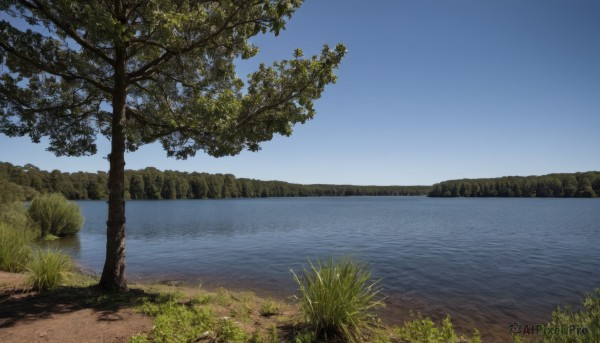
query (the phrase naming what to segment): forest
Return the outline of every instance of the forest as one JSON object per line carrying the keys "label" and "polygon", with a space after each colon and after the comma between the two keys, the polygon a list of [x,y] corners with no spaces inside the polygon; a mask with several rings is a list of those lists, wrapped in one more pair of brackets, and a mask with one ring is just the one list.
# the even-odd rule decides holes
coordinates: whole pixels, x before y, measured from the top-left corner
{"label": "forest", "polygon": [[[262,181],[253,179],[237,178],[231,174],[213,174],[193,172],[161,171],[155,168],[149,167],[142,170],[126,170],[125,175],[125,197],[131,200],[152,199],[211,199],[234,198],[279,197],[336,196],[402,196],[425,195],[431,190],[431,186],[374,186],[328,185],[324,184],[308,185],[296,184],[279,181]],[[41,170],[34,165],[16,166],[6,162],[0,162],[0,197],[11,197],[11,201],[32,199],[37,193],[61,193],[70,200],[106,199],[108,194],[108,173],[100,171],[95,173],[83,172],[68,173],[55,170],[49,172]]]}
{"label": "forest", "polygon": [[600,172],[586,172],[584,173],[571,173],[551,174],[540,176],[527,176],[525,177],[513,176],[485,179],[473,179],[451,180],[434,184],[428,196],[433,197],[565,197],[594,198],[600,195]]}

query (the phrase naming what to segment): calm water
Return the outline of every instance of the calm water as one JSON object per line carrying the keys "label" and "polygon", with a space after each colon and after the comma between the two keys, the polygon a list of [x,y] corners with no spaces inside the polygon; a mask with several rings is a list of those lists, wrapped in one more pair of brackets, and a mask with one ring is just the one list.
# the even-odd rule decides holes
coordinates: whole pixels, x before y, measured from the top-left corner
{"label": "calm water", "polygon": [[[416,197],[352,197],[348,198],[299,198],[211,200],[131,201],[127,203],[127,266],[130,279],[176,279],[198,284],[245,288],[281,296],[293,294],[296,290],[289,269],[300,270],[308,258],[350,254],[370,263],[374,277],[382,278],[389,304],[385,315],[390,319],[405,318],[408,306],[438,318],[449,312],[463,330],[477,326],[488,340],[502,340],[511,321],[534,323],[547,319],[556,304],[578,304],[583,295],[600,285],[600,201],[593,199],[447,199]],[[79,202],[86,220],[85,226],[76,238],[60,243],[81,264],[97,272],[101,271],[104,259],[106,203],[101,201]]]}

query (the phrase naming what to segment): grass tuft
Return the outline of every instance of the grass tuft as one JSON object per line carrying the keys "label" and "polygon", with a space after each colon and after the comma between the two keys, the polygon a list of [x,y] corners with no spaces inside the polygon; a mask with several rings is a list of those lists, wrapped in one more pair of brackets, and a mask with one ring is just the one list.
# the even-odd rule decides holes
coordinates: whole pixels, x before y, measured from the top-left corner
{"label": "grass tuft", "polygon": [[28,280],[29,283],[32,288],[39,291],[45,291],[52,290],[58,287],[64,279],[66,273],[70,271],[72,264],[70,257],[60,251],[46,250],[39,248],[33,254],[27,266],[27,269],[31,274]]}
{"label": "grass tuft", "polygon": [[262,316],[267,317],[280,314],[281,310],[279,303],[274,300],[270,298],[269,297],[261,306],[260,313]]}
{"label": "grass tuft", "polygon": [[331,257],[325,264],[318,259],[316,264],[309,261],[310,269],[305,268],[301,278],[292,271],[293,276],[300,288],[299,309],[308,325],[313,329],[317,337],[322,337],[327,340],[336,338],[349,342],[361,342],[373,329],[377,319],[374,309],[384,305],[379,298],[381,294],[378,285],[378,281],[371,281],[371,275],[366,265],[358,262],[349,257],[342,257],[335,261]]}

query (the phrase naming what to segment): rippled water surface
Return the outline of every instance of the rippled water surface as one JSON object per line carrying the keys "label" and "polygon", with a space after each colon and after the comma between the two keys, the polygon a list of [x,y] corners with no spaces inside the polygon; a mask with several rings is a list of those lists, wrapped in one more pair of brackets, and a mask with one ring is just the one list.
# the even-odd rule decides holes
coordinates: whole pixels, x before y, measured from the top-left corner
{"label": "rippled water surface", "polygon": [[[373,275],[382,279],[388,299],[387,317],[404,317],[408,306],[438,317],[450,312],[463,330],[476,325],[490,340],[500,340],[508,330],[508,323],[515,321],[534,323],[547,318],[556,304],[577,304],[583,295],[600,285],[600,201],[596,199],[448,199],[417,197],[350,197],[346,198],[295,198],[208,200],[134,201],[127,202],[127,268],[130,279],[181,279],[191,283],[247,288],[282,296],[295,293],[289,269],[300,270],[308,257],[350,254],[370,263]],[[104,261],[106,202],[85,201],[79,203],[86,218],[85,226],[76,238],[59,243],[81,264],[100,273]]]}

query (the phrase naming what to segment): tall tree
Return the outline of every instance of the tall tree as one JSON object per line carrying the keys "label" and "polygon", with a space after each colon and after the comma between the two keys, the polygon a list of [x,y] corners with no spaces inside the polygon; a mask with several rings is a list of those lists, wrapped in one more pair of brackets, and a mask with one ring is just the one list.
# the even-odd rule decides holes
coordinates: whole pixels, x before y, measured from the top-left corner
{"label": "tall tree", "polygon": [[47,135],[50,143],[48,150],[58,155],[82,156],[97,153],[95,139],[99,133],[109,138],[111,143],[106,258],[100,284],[105,289],[126,290],[125,249],[124,155],[126,150],[136,150],[140,145],[159,141],[170,157],[186,158],[201,150],[213,156],[235,155],[244,149],[258,151],[260,143],[271,139],[275,133],[290,135],[294,124],[305,122],[315,116],[313,101],[321,96],[325,86],[335,81],[334,71],[345,53],[344,46],[324,47],[320,55],[304,59],[300,49],[295,51],[293,59],[276,62],[271,66],[261,64],[257,71],[249,75],[247,85],[236,76],[234,60],[253,57],[259,50],[247,40],[260,33],[273,32],[276,36],[303,1],[299,0],[100,0],[93,1],[59,0],[1,0],[0,9],[13,19],[0,21],[0,62],[2,66],[0,77],[0,132],[10,136],[30,136],[35,143]]}

